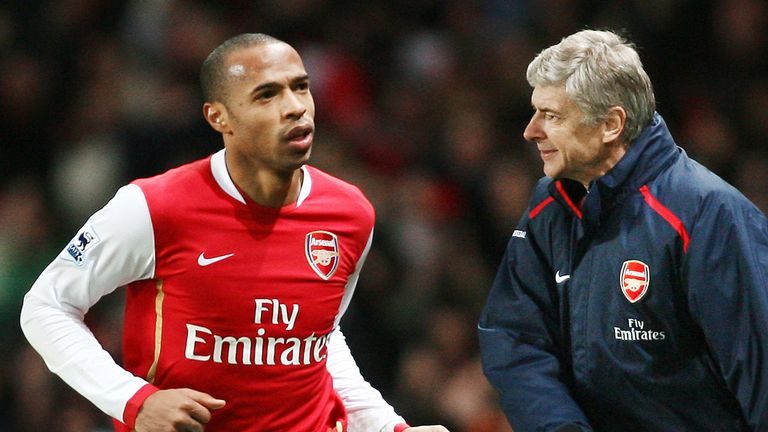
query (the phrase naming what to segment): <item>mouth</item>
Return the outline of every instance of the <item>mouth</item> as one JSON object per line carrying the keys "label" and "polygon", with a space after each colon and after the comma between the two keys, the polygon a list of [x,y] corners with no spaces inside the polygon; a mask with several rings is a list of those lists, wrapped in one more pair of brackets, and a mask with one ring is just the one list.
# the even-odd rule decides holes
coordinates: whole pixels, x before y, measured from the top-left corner
{"label": "mouth", "polygon": [[284,136],[285,141],[291,146],[301,151],[306,151],[311,147],[313,140],[313,134],[314,128],[312,124],[306,123],[304,124],[298,125],[290,129]]}
{"label": "mouth", "polygon": [[539,149],[540,157],[541,155],[542,160],[546,161],[552,159],[558,153],[558,149]]}
{"label": "mouth", "polygon": [[303,124],[294,127],[287,132],[284,137],[288,141],[300,141],[305,139],[313,133],[313,126],[309,124]]}

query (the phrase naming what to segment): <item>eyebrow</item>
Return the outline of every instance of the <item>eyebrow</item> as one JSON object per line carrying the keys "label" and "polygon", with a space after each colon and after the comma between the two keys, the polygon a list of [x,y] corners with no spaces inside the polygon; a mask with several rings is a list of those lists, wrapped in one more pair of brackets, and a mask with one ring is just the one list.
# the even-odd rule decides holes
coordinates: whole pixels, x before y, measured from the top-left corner
{"label": "eyebrow", "polygon": [[[261,84],[257,86],[250,92],[252,95],[264,90],[273,90],[282,87],[281,83],[274,81],[269,81]],[[289,80],[289,85],[293,85],[299,83],[309,80],[309,74],[303,74],[293,78]]]}
{"label": "eyebrow", "polygon": [[563,111],[559,110],[546,106],[537,108],[537,107],[532,105],[532,109],[539,112],[548,113],[561,114],[562,112]]}
{"label": "eyebrow", "polygon": [[561,106],[555,106],[550,103],[550,101],[545,101],[537,107],[532,102],[531,107],[536,111],[545,112],[549,112],[559,114],[563,113],[565,107]]}

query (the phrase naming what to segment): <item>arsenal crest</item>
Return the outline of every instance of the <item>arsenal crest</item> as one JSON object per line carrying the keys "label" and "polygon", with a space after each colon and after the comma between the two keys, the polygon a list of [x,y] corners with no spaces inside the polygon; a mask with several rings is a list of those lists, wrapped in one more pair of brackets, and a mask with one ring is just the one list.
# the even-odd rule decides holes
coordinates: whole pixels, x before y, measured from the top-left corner
{"label": "arsenal crest", "polygon": [[623,263],[620,275],[620,284],[622,291],[625,296],[631,303],[635,303],[645,296],[648,291],[650,280],[650,276],[649,267],[641,261],[635,260],[628,260]]}
{"label": "arsenal crest", "polygon": [[327,231],[314,231],[307,234],[305,248],[306,257],[310,266],[322,279],[327,280],[331,278],[337,269],[339,262],[339,252],[338,241],[336,235]]}

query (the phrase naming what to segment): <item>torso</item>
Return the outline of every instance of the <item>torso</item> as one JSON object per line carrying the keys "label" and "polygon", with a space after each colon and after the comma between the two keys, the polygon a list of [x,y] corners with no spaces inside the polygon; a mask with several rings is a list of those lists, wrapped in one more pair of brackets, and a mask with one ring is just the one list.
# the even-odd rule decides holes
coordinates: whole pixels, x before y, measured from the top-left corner
{"label": "torso", "polygon": [[341,406],[325,366],[327,337],[332,331],[342,310],[348,281],[368,241],[373,224],[373,209],[357,190],[311,167],[312,193],[300,204],[273,209],[234,200],[216,185],[205,160],[179,171],[137,182],[147,198],[155,235],[156,264],[154,278],[129,285],[126,311],[125,367],[162,388],[191,387],[227,401],[227,407],[216,413],[205,431],[321,430],[328,424],[333,425]]}

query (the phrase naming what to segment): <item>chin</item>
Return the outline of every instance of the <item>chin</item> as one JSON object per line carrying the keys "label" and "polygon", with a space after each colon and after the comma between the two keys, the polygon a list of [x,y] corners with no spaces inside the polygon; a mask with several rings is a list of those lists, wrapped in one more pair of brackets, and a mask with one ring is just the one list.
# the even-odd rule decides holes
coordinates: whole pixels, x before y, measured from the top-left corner
{"label": "chin", "polygon": [[307,164],[309,161],[309,154],[308,154],[304,156],[296,159],[296,160],[292,162],[288,168],[290,170],[296,170]]}
{"label": "chin", "polygon": [[545,175],[552,178],[556,178],[562,175],[562,170],[557,167],[548,167],[545,165],[543,170]]}
{"label": "chin", "polygon": [[299,166],[302,166],[308,163],[310,159],[311,153],[311,149],[310,149],[298,160]]}

